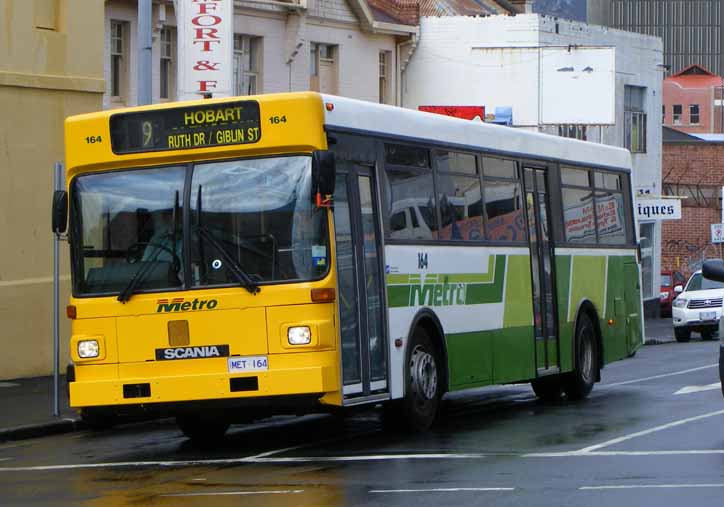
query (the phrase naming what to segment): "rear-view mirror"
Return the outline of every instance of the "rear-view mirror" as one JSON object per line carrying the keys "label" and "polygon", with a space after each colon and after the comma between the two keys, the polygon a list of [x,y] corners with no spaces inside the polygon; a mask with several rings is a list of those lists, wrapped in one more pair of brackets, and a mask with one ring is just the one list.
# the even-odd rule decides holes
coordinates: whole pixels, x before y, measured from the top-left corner
{"label": "rear-view mirror", "polygon": [[319,206],[330,206],[335,186],[335,179],[336,171],[334,154],[330,151],[316,151],[313,153],[312,166],[312,200]]}
{"label": "rear-view mirror", "polygon": [[53,195],[52,210],[52,231],[57,234],[63,234],[66,230],[68,209],[68,199],[67,192],[63,190],[56,190]]}
{"label": "rear-view mirror", "polygon": [[673,293],[679,294],[683,292],[683,286],[681,285],[676,285],[673,290],[675,292]]}
{"label": "rear-view mirror", "polygon": [[703,265],[702,272],[703,276],[708,279],[720,282],[724,282],[724,261],[721,259],[713,259],[709,260],[706,260]]}

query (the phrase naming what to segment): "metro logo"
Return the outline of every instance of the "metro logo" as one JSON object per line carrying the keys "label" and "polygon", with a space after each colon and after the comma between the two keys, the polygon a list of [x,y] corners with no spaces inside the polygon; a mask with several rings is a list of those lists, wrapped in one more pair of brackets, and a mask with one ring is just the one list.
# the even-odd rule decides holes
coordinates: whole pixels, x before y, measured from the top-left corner
{"label": "metro logo", "polygon": [[161,299],[157,300],[157,313],[163,313],[187,311],[193,311],[206,309],[209,310],[216,308],[218,301],[214,299],[206,300],[200,300],[196,298],[192,301],[185,301],[185,298],[176,298],[172,299]]}
{"label": "metro logo", "polygon": [[443,283],[422,283],[411,285],[409,306],[441,306],[466,305],[466,284],[462,283],[447,283],[447,280],[443,280]]}

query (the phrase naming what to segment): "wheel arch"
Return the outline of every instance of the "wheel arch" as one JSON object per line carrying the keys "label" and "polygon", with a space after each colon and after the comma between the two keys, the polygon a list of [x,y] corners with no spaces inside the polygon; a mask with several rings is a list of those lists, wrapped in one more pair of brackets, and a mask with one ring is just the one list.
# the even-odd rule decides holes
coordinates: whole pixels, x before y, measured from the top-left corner
{"label": "wheel arch", "polygon": [[428,308],[422,308],[416,314],[411,323],[408,334],[405,346],[404,357],[407,358],[408,348],[414,332],[418,327],[422,327],[427,332],[441,359],[441,365],[443,377],[442,388],[443,395],[449,388],[448,354],[444,331],[441,323],[435,312]]}
{"label": "wheel arch", "polygon": [[574,369],[576,365],[577,349],[577,341],[576,339],[578,326],[580,319],[583,314],[587,314],[592,321],[596,338],[598,361],[598,372],[596,381],[600,381],[600,371],[604,366],[604,349],[602,332],[600,325],[599,313],[592,301],[588,299],[583,299],[579,304],[576,313],[575,324],[573,330],[571,351],[572,355],[571,359]]}

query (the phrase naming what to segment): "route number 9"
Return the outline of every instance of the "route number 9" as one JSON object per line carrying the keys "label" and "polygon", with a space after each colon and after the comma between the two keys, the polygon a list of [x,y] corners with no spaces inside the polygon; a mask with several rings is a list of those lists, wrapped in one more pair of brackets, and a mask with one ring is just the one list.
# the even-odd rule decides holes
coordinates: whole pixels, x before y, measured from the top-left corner
{"label": "route number 9", "polygon": [[150,121],[145,121],[142,123],[143,145],[145,147],[151,146],[153,139],[153,127]]}

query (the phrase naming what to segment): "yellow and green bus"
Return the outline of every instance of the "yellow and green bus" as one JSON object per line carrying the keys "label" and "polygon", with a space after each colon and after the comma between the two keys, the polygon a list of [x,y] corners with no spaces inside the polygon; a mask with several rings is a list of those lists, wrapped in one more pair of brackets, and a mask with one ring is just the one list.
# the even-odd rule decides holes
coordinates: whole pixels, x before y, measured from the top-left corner
{"label": "yellow and green bus", "polygon": [[605,364],[634,355],[643,340],[640,276],[632,201],[630,156],[627,150],[316,93],[290,93],[163,104],[73,116],[65,124],[67,189],[54,196],[54,230],[68,232],[72,271],[69,401],[90,424],[105,424],[120,414],[173,415],[188,438],[204,441],[221,437],[231,424],[279,413],[305,413],[381,403],[386,422],[418,430],[431,426],[444,393],[488,385],[528,382],[542,399],[587,397]]}

